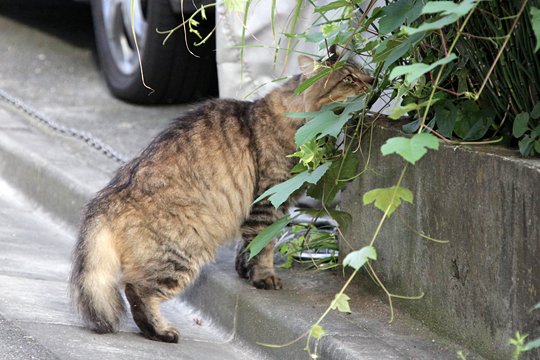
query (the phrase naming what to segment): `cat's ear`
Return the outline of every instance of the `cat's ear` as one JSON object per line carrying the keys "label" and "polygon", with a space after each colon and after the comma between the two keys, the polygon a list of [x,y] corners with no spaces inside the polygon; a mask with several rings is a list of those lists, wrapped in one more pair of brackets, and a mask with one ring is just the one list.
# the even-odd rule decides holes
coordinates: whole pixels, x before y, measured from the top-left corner
{"label": "cat's ear", "polygon": [[313,59],[309,57],[304,55],[300,55],[299,57],[298,55],[298,60],[299,66],[302,72],[305,76],[310,76],[314,72],[317,67],[317,62]]}

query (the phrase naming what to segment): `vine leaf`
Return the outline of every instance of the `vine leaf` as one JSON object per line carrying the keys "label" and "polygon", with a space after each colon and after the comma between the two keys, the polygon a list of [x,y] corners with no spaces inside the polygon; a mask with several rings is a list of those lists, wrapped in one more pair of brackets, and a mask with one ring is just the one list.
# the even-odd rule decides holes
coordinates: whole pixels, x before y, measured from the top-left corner
{"label": "vine leaf", "polygon": [[337,293],[331,305],[331,310],[336,310],[336,309],[340,312],[351,313],[351,310],[349,304],[350,297],[344,293]]}
{"label": "vine leaf", "polygon": [[343,261],[343,266],[349,266],[355,269],[355,270],[359,270],[369,259],[373,260],[377,260],[377,254],[376,249],[372,246],[367,246],[360,249],[347,254]]}
{"label": "vine leaf", "polygon": [[413,202],[413,196],[412,192],[408,189],[398,186],[394,186],[387,188],[378,188],[370,191],[364,194],[363,199],[363,204],[366,205],[374,203],[375,207],[384,212],[388,211],[388,216],[390,216],[399,206],[401,204],[401,200],[411,203]]}
{"label": "vine leaf", "polygon": [[379,30],[380,34],[387,34],[395,30],[405,23],[411,23],[420,16],[423,3],[423,1],[417,0],[409,1],[411,0],[398,0],[383,7],[382,12],[383,15],[379,22]]}
{"label": "vine leaf", "polygon": [[319,72],[317,73],[300,84],[298,86],[294,91],[295,96],[296,95],[300,94],[308,88],[320,80],[328,76],[335,69],[328,67],[326,67]]}
{"label": "vine leaf", "polygon": [[268,197],[268,200],[277,208],[282,204],[297,190],[306,182],[313,184],[317,183],[322,176],[326,173],[332,162],[326,162],[313,171],[306,170],[300,173],[286,181],[276,185],[267,190],[253,202],[257,202]]}
{"label": "vine leaf", "polygon": [[361,110],[365,107],[365,95],[348,104],[343,110],[340,115],[336,115],[334,112],[335,107],[331,107],[327,110],[319,113],[311,120],[298,129],[295,135],[295,140],[297,147],[299,147],[314,138],[319,139],[327,135],[337,137],[345,124],[351,117],[355,113]]}
{"label": "vine leaf", "polygon": [[464,0],[459,3],[455,3],[452,1],[428,1],[422,9],[422,14],[432,14],[441,13],[442,17],[435,21],[431,22],[424,22],[417,28],[405,26],[402,27],[402,31],[409,35],[415,34],[419,32],[422,32],[441,29],[442,28],[457,21],[461,17],[470,12],[477,4],[479,0]]}
{"label": "vine leaf", "polygon": [[427,133],[419,133],[421,134],[416,134],[410,138],[400,137],[394,137],[387,140],[381,147],[381,151],[384,156],[395,153],[401,156],[413,165],[427,153],[427,148],[437,150],[439,147],[439,141],[434,135]]}
{"label": "vine leaf", "polygon": [[271,241],[277,237],[288,224],[291,219],[288,215],[278,220],[273,223],[260,232],[249,244],[246,248],[246,251],[249,251],[250,253],[248,260],[250,260],[255,256]]}
{"label": "vine leaf", "polygon": [[453,53],[448,55],[431,64],[417,63],[412,64],[408,65],[403,65],[397,66],[391,71],[390,76],[390,80],[400,76],[405,75],[405,82],[412,83],[422,75],[431,71],[437,67],[448,63],[457,59],[457,55]]}
{"label": "vine leaf", "polygon": [[236,11],[242,13],[243,13],[245,9],[245,5],[246,1],[244,0],[224,0],[225,7],[226,7],[228,11],[232,12]]}
{"label": "vine leaf", "polygon": [[319,339],[323,337],[321,336],[324,336],[326,332],[322,326],[318,324],[314,324],[310,329],[309,332],[309,336],[315,338],[315,339]]}

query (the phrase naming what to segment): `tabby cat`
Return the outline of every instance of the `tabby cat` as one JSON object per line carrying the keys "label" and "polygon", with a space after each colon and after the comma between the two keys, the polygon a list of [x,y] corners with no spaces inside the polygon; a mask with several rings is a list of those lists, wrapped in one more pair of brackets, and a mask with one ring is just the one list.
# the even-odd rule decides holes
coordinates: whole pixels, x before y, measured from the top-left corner
{"label": "tabby cat", "polygon": [[321,64],[306,56],[299,56],[299,62],[302,72],[258,101],[216,100],[207,102],[173,122],[170,127],[157,136],[141,154],[120,168],[114,178],[87,204],[75,250],[70,282],[73,300],[86,323],[97,333],[116,332],[124,309],[120,288],[124,287],[134,320],[146,338],[166,342],[178,342],[178,332],[160,314],[160,303],[178,294],[195,279],[202,266],[213,259],[219,246],[242,236],[242,242],[236,258],[236,270],[241,277],[249,279],[256,288],[281,289],[281,282],[273,267],[273,243],[269,245],[249,263],[244,249],[259,231],[280,217],[283,209],[275,210],[267,200],[252,205],[253,200],[270,187],[287,179],[294,164],[287,155],[295,151],[294,134],[305,120],[285,117],[285,113],[318,111],[323,105],[357,95],[365,91],[374,80],[353,64],[343,66],[299,95],[293,93],[294,89],[307,78],[316,74]]}

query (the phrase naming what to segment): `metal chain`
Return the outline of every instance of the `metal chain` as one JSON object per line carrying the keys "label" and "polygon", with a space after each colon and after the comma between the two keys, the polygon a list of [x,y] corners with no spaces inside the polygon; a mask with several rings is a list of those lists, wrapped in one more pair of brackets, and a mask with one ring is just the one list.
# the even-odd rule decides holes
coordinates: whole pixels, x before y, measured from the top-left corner
{"label": "metal chain", "polygon": [[114,149],[90,133],[74,128],[63,125],[32,108],[21,100],[5,92],[4,90],[0,89],[0,99],[10,104],[30,117],[36,120],[57,132],[65,135],[70,136],[82,141],[93,148],[119,163],[123,163],[127,162],[127,157]]}

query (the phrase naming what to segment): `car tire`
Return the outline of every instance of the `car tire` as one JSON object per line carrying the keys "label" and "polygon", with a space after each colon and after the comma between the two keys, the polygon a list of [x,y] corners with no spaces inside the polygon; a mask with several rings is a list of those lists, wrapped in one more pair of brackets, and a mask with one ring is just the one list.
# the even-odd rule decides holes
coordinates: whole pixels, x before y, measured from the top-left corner
{"label": "car tire", "polygon": [[[200,46],[192,46],[198,39],[194,34],[187,32],[187,41],[185,40],[183,27],[178,30],[163,44],[165,36],[157,33],[156,29],[167,30],[174,28],[181,22],[181,15],[173,13],[169,0],[134,0],[135,26],[145,82],[153,91],[145,87],[142,81],[138,58],[131,30],[131,0],[92,0],[92,9],[97,49],[100,65],[108,86],[114,96],[130,102],[142,104],[173,103],[183,103],[207,97],[214,97],[218,94],[214,39]],[[202,21],[197,29],[204,35],[213,30],[214,22],[208,11],[208,20]],[[195,57],[188,50],[185,43],[189,44],[190,50],[200,57]]]}

